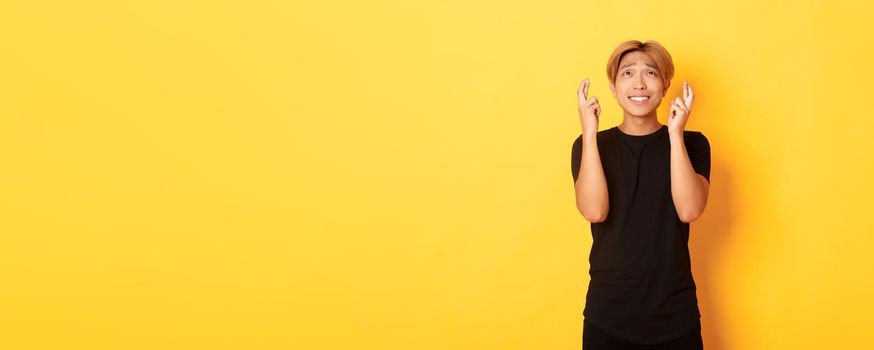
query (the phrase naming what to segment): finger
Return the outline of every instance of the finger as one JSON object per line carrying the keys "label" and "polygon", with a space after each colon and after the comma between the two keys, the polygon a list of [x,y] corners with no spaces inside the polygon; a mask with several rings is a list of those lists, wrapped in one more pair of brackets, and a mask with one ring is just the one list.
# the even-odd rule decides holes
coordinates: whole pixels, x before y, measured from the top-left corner
{"label": "finger", "polygon": [[692,103],[694,99],[694,95],[690,84],[688,87],[688,89],[689,95],[687,99],[687,108],[691,108]]}
{"label": "finger", "polygon": [[682,110],[682,103],[679,97],[675,97],[675,98],[672,102],[672,107],[676,110]]}
{"label": "finger", "polygon": [[588,78],[585,78],[583,88],[583,95],[584,99],[588,99],[587,98],[589,87],[590,82]]}
{"label": "finger", "polygon": [[586,97],[587,91],[587,78],[583,80],[582,80],[578,88],[578,100],[582,102],[587,100],[587,95]]}
{"label": "finger", "polygon": [[578,87],[577,95],[578,93],[578,99],[580,102],[584,101],[582,93],[583,82],[582,81]]}
{"label": "finger", "polygon": [[684,101],[678,97],[676,101],[677,107],[679,109],[685,112],[688,112],[688,110]]}
{"label": "finger", "polygon": [[586,99],[584,95],[584,87],[586,83],[586,80],[582,80],[578,88],[578,100],[581,102],[585,101]]}
{"label": "finger", "polygon": [[688,84],[685,80],[683,86],[683,97],[684,99],[688,99],[689,94],[688,89]]}
{"label": "finger", "polygon": [[592,98],[587,99],[585,105],[587,106],[591,106],[593,104],[597,103],[597,98],[593,96],[594,97],[590,97]]}

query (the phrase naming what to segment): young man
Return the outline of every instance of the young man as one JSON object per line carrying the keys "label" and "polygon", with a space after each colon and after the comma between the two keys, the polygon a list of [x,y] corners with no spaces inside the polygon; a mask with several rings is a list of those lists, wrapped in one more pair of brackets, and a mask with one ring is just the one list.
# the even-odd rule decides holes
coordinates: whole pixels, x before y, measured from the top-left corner
{"label": "young man", "polygon": [[667,91],[674,72],[671,56],[658,42],[630,40],[619,45],[608,60],[607,72],[612,93],[624,111],[622,124],[598,132],[600,109],[597,98],[588,96],[589,78],[581,83],[578,93],[582,133],[574,142],[572,148],[572,164],[577,209],[591,224],[593,240],[590,256],[590,280],[583,316],[583,350],[616,349],[703,349],[699,310],[688,250],[689,224],[700,216],[705,208],[709,192],[710,158],[709,140],[700,132],[684,130],[693,100],[691,86],[684,82],[682,98],[672,100],[666,126],[658,122],[656,110]]}

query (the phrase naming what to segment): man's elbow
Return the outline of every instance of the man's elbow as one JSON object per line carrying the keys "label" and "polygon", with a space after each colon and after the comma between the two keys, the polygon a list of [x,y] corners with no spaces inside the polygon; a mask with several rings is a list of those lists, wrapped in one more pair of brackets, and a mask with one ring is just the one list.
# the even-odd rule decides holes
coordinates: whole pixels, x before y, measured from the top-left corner
{"label": "man's elbow", "polygon": [[690,223],[693,222],[699,218],[701,214],[701,211],[693,211],[695,212],[679,213],[678,214],[679,218],[682,222],[686,223]]}
{"label": "man's elbow", "polygon": [[594,216],[590,218],[588,217],[586,217],[587,221],[588,221],[592,223],[600,223],[605,221],[607,217],[606,215],[601,215],[603,216]]}
{"label": "man's elbow", "polygon": [[605,221],[607,217],[607,211],[590,211],[580,210],[581,214],[583,215],[586,220],[592,223],[599,223]]}
{"label": "man's elbow", "polygon": [[607,217],[609,210],[609,202],[605,201],[598,203],[594,203],[588,202],[584,203],[578,195],[576,202],[576,206],[578,210],[586,220],[593,223],[597,223],[605,221]]}

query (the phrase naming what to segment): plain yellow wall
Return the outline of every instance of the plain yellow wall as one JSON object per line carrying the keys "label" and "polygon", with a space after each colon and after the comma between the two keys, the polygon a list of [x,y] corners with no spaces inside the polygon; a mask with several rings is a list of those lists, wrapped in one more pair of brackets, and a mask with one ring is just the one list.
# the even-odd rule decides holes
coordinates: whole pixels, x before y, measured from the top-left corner
{"label": "plain yellow wall", "polygon": [[6,0],[0,12],[0,349],[579,349],[591,235],[588,224],[575,208],[570,163],[571,143],[580,132],[575,91],[583,78],[591,77],[591,93],[603,102],[601,130],[621,123],[621,110],[608,90],[605,66],[611,50],[624,39],[659,40],[672,53],[677,72],[666,98],[678,97],[683,81],[690,81],[696,97],[686,129],[703,131],[712,147],[712,187],[707,211],[692,227],[690,244],[707,349],[870,349],[873,333],[874,170],[872,8],[863,1],[702,2],[310,1],[101,1],[65,2]]}

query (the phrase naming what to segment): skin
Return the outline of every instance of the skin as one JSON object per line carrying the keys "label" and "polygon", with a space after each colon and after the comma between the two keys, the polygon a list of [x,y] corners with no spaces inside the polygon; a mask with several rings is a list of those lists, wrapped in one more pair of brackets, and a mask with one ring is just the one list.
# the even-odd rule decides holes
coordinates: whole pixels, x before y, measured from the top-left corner
{"label": "skin", "polygon": [[[657,109],[667,91],[660,73],[651,57],[644,52],[634,51],[624,55],[620,63],[616,78],[610,85],[611,92],[623,110],[623,121],[618,127],[622,132],[632,135],[645,135],[656,131],[662,127],[657,118]],[[709,192],[709,183],[705,177],[695,172],[690,161],[684,141],[684,129],[689,116],[694,96],[690,85],[684,81],[683,96],[672,99],[668,119],[668,130],[671,147],[670,163],[671,179],[671,190],[675,208],[681,221],[688,223],[695,221],[705,209]],[[589,79],[585,78],[582,82],[578,90],[580,120],[582,128],[583,151],[580,170],[575,187],[576,204],[579,211],[589,222],[602,222],[606,219],[609,208],[606,179],[604,175],[596,140],[601,109],[596,97],[588,97]],[[632,102],[628,96],[646,95],[650,97],[646,103],[638,105]]]}
{"label": "skin", "polygon": [[606,178],[604,174],[596,139],[598,128],[598,119],[600,115],[600,107],[596,97],[588,98],[589,81],[587,77],[581,84],[578,91],[580,121],[582,126],[582,148],[581,163],[577,179],[575,183],[576,203],[578,211],[590,222],[597,223],[605,220],[609,210],[609,205]]}

